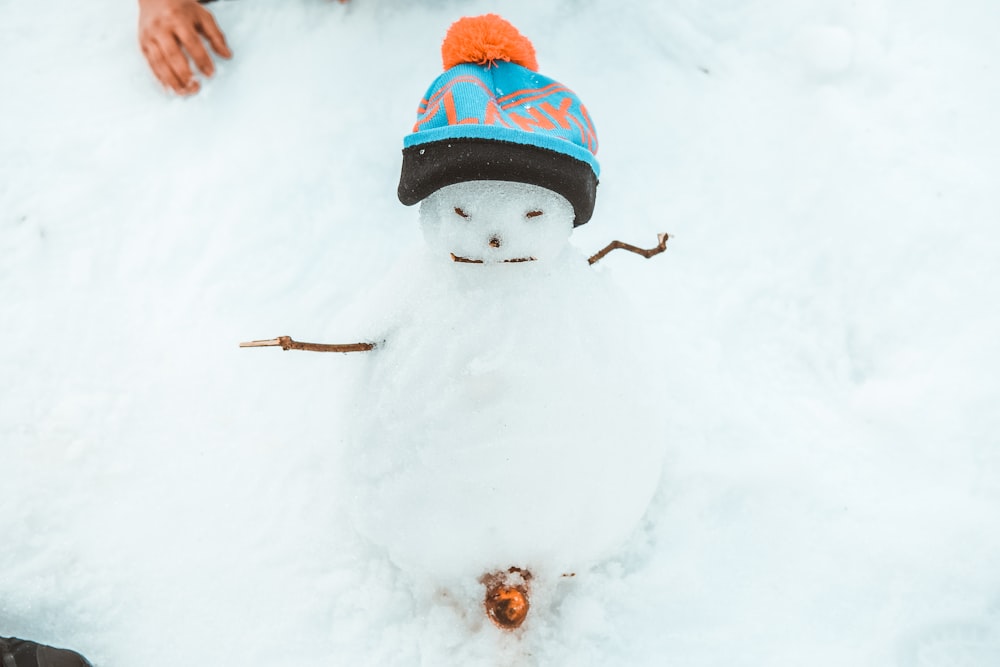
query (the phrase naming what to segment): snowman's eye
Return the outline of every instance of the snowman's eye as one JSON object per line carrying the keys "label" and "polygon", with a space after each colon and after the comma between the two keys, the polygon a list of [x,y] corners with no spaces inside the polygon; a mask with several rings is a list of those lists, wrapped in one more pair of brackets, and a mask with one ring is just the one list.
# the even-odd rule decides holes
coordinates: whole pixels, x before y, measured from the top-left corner
{"label": "snowman's eye", "polygon": [[455,207],[454,210],[455,213],[463,218],[467,219],[470,218],[470,215],[466,213],[463,209],[459,207]]}
{"label": "snowman's eye", "polygon": [[529,219],[544,215],[543,214],[543,211],[539,210],[533,210],[526,213],[525,217]]}

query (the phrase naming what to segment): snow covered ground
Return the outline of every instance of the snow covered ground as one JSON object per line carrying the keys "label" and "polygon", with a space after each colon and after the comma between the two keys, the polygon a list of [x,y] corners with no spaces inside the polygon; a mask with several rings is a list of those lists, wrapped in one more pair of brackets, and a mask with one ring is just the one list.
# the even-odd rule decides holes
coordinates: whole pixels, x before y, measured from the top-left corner
{"label": "snow covered ground", "polygon": [[[698,2],[367,0],[243,0],[212,5],[236,55],[196,97],[182,101],[160,92],[137,52],[132,1],[3,1],[0,12],[0,633],[74,647],[102,667],[208,664],[233,665],[449,664],[989,667],[1000,663],[1000,268],[1000,123],[1000,8],[994,0],[729,0]],[[650,261],[614,254],[596,268],[645,305],[640,326],[657,342],[643,354],[668,380],[658,426],[669,454],[659,491],[643,524],[618,556],[570,582],[516,639],[421,599],[408,580],[350,530],[334,479],[340,432],[336,406],[349,402],[358,357],[237,349],[237,341],[288,333],[304,340],[343,341],[356,333],[341,312],[421,240],[415,211],[396,202],[399,152],[421,94],[440,69],[437,45],[454,18],[499,10],[535,42],[542,72],[572,86],[593,113],[601,140],[602,179],[595,216],[571,241],[589,253],[614,238],[650,244],[659,230],[673,234],[668,253]]]}

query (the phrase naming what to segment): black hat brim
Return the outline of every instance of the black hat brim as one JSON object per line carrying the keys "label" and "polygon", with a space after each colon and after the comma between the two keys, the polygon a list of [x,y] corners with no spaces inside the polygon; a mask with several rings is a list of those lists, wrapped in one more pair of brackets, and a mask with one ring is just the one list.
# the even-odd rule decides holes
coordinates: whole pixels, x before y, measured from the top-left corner
{"label": "black hat brim", "polygon": [[476,180],[509,181],[537,185],[561,194],[572,204],[575,214],[574,226],[585,224],[592,216],[596,199],[597,177],[590,165],[563,153],[531,145],[488,139],[472,139],[464,138],[428,142],[404,148],[398,195],[400,202],[408,206],[418,203],[434,192],[449,185]]}

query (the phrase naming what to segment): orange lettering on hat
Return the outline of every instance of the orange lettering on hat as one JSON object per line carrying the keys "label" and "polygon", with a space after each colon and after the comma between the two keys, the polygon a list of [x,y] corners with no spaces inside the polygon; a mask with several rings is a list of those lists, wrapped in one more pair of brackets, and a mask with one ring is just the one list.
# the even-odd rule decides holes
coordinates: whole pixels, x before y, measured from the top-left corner
{"label": "orange lettering on hat", "polygon": [[537,128],[545,130],[551,130],[555,129],[555,125],[539,111],[535,108],[525,109],[532,118],[529,118],[510,112],[509,116],[514,123],[523,130],[528,132],[532,132]]}
{"label": "orange lettering on hat", "polygon": [[588,146],[592,153],[596,155],[599,146],[596,133],[593,126],[593,123],[585,106],[581,102],[580,106],[580,110],[586,124],[586,132],[588,140]]}
{"label": "orange lettering on hat", "polygon": [[489,125],[499,125],[505,127],[510,127],[510,125],[506,122],[501,114],[499,109],[496,104],[491,101],[486,107],[484,124]]}
{"label": "orange lettering on hat", "polygon": [[447,120],[449,125],[464,124],[479,124],[479,119],[474,117],[466,118],[459,120],[457,117],[457,113],[453,94],[450,89],[443,97],[443,102],[445,109]]}
{"label": "orange lettering on hat", "polygon": [[556,121],[561,128],[566,129],[571,129],[569,117],[569,110],[572,104],[572,98],[566,97],[560,102],[558,110],[550,102],[546,101],[540,103],[538,107]]}

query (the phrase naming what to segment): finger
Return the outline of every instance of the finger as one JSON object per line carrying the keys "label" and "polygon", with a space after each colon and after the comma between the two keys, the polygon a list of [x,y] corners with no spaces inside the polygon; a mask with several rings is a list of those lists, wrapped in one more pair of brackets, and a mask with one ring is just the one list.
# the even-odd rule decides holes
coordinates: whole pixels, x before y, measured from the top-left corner
{"label": "finger", "polygon": [[226,42],[223,34],[209,11],[200,8],[199,20],[196,26],[198,32],[204,36],[209,42],[213,50],[218,54],[226,58],[230,58],[232,54]]}
{"label": "finger", "polygon": [[154,41],[150,41],[142,45],[142,51],[146,58],[155,77],[159,80],[161,84],[177,93],[181,93],[184,89],[181,82],[167,64],[159,48]]}
{"label": "finger", "polygon": [[184,91],[194,92],[197,88],[197,83],[194,78],[186,57],[180,47],[179,43],[173,38],[164,38],[162,37],[155,40],[167,65],[181,83]]}
{"label": "finger", "polygon": [[210,56],[203,44],[200,37],[195,33],[189,30],[185,30],[178,33],[178,38],[181,44],[201,72],[207,76],[211,76],[214,72],[214,65]]}

